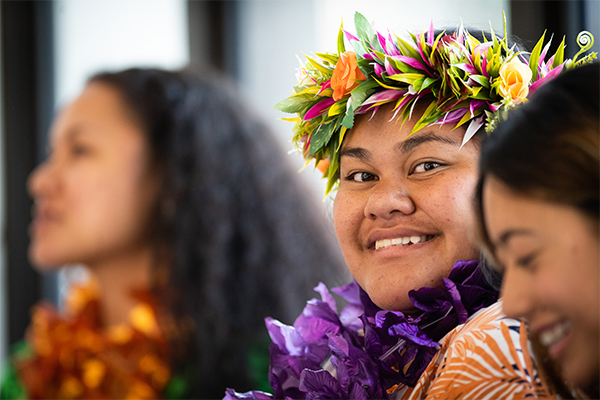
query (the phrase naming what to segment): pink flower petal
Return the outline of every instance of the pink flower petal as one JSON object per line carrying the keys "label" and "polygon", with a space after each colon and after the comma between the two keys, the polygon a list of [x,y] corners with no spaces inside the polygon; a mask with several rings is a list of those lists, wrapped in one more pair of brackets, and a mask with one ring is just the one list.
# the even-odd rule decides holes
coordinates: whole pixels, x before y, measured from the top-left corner
{"label": "pink flower petal", "polygon": [[359,39],[355,36],[349,32],[343,29],[343,31],[347,39],[347,40],[351,41],[352,40],[359,41]]}
{"label": "pink flower petal", "polygon": [[363,106],[380,102],[384,101],[388,101],[402,97],[407,91],[401,90],[387,89],[376,93],[371,96],[363,102]]}
{"label": "pink flower petal", "polygon": [[393,67],[389,61],[389,60],[386,59],[385,62],[385,71],[387,72],[388,76],[396,75],[401,73],[402,72]]}
{"label": "pink flower petal", "polygon": [[392,57],[393,59],[401,62],[414,68],[428,72],[427,69],[422,63],[415,59],[411,57],[401,55]]}
{"label": "pink flower petal", "polygon": [[557,67],[553,69],[549,72],[543,78],[539,79],[535,82],[529,87],[529,95],[533,94],[537,89],[545,83],[560,74],[564,66],[564,64],[562,64]]}
{"label": "pink flower petal", "polygon": [[433,22],[431,19],[430,23],[430,27],[428,33],[427,42],[429,45],[433,45],[435,39],[434,36],[434,29]]}
{"label": "pink flower petal", "polygon": [[328,98],[326,99],[321,101],[315,105],[307,112],[303,118],[304,121],[306,121],[316,117],[320,115],[324,112],[336,102],[333,98]]}

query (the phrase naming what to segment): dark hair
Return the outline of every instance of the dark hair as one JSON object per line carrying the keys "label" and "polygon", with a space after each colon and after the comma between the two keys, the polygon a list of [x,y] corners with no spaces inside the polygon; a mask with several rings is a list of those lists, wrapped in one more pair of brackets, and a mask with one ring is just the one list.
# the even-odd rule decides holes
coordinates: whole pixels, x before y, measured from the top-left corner
{"label": "dark hair", "polygon": [[[174,340],[174,369],[188,369],[194,387],[185,395],[204,398],[222,398],[226,386],[248,391],[256,386],[256,376],[266,377],[268,362],[268,338],[263,319],[268,315],[288,321],[298,315],[319,280],[338,285],[344,269],[332,232],[327,230],[321,207],[307,199],[304,187],[271,134],[244,105],[232,84],[211,72],[196,74],[190,71],[172,72],[155,69],[131,69],[120,72],[99,74],[90,79],[90,83],[106,84],[117,89],[134,117],[148,136],[154,162],[164,172],[164,185],[156,218],[156,236],[159,244],[165,244],[171,261],[168,271],[156,271],[156,284],[159,297],[181,332],[190,331],[187,343],[184,336]],[[258,347],[260,357],[254,357]]]}
{"label": "dark hair", "polygon": [[[483,187],[486,179],[492,176],[517,193],[527,196],[572,207],[584,214],[598,227],[600,206],[600,164],[599,160],[600,146],[600,68],[597,62],[567,72],[541,87],[531,96],[531,101],[510,112],[508,117],[483,143],[480,164],[480,175],[476,195],[482,240],[489,253],[494,251],[486,231],[483,209]],[[571,398],[572,394],[565,386],[554,366],[549,360],[541,345],[533,340],[534,348],[545,372],[551,379],[559,393],[566,398]],[[597,381],[591,391],[598,393]]]}
{"label": "dark hair", "polygon": [[508,118],[485,140],[480,160],[480,176],[477,193],[479,215],[483,218],[482,203],[482,190],[486,177],[491,175],[517,193],[573,207],[598,221],[600,208],[600,171],[599,158],[600,114],[599,64],[595,63],[569,71],[541,87],[532,97],[530,102],[510,112]]}

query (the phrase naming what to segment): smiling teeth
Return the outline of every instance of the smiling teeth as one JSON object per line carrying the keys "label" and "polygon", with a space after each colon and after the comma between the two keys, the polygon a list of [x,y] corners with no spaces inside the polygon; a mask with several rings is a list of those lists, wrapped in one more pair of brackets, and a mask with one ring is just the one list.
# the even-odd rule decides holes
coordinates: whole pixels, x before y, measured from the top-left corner
{"label": "smiling teeth", "polygon": [[546,330],[539,334],[539,339],[541,344],[545,346],[549,346],[559,341],[569,332],[570,328],[570,324],[566,321],[565,323],[559,324],[550,329]]}
{"label": "smiling teeth", "polygon": [[376,241],[375,246],[375,250],[382,248],[392,246],[404,246],[418,243],[427,241],[432,239],[434,235],[423,235],[421,236],[417,236],[405,237],[390,239],[385,239]]}

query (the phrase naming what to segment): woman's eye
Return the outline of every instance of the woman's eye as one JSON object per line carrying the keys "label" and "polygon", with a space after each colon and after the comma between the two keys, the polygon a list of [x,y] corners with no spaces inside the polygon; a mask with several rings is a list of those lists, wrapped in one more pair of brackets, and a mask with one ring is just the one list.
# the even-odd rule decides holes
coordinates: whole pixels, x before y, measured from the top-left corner
{"label": "woman's eye", "polygon": [[348,180],[351,180],[357,182],[364,182],[371,181],[375,180],[376,176],[372,174],[367,172],[358,172],[351,174],[348,178]]}
{"label": "woman's eye", "polygon": [[431,161],[426,161],[428,162],[422,162],[416,165],[414,169],[413,173],[421,173],[429,171],[439,167],[440,165],[439,163]]}
{"label": "woman's eye", "polygon": [[524,256],[516,259],[515,262],[517,266],[524,269],[533,270],[535,265],[535,260],[538,252],[534,252]]}
{"label": "woman's eye", "polygon": [[86,146],[78,144],[75,144],[71,146],[71,154],[75,156],[80,156],[88,154],[90,151],[90,149]]}

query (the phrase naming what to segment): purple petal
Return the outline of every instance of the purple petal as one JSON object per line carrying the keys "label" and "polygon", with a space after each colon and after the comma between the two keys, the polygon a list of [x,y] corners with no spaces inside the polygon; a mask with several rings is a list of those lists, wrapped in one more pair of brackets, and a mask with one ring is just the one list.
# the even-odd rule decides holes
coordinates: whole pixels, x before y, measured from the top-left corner
{"label": "purple petal", "polygon": [[318,392],[326,396],[320,398],[339,399],[344,397],[339,384],[335,378],[327,371],[322,369],[318,370],[309,370],[307,369],[302,372],[300,379],[299,389],[304,392]]}
{"label": "purple petal", "polygon": [[472,119],[476,110],[477,112],[477,110],[485,105],[485,101],[481,100],[472,100],[469,107],[471,115],[471,117]]}
{"label": "purple petal", "polygon": [[464,307],[462,303],[460,293],[457,288],[455,283],[448,279],[443,278],[443,283],[446,289],[451,296],[451,300],[455,309],[457,313],[458,319],[459,324],[465,323],[468,318],[468,312]]}
{"label": "purple petal", "polygon": [[415,326],[407,323],[401,323],[391,326],[388,330],[390,335],[403,338],[419,345],[429,347],[436,347],[440,344],[430,339]]}
{"label": "purple petal", "polygon": [[326,303],[331,309],[333,311],[337,313],[337,308],[335,300],[324,283],[320,282],[319,282],[318,286],[313,289],[318,292],[321,296],[322,301]]}
{"label": "purple petal", "polygon": [[379,63],[375,62],[371,64],[375,65],[374,66],[374,72],[375,72],[377,76],[381,78],[381,75],[385,70]]}
{"label": "purple petal", "polygon": [[330,289],[335,293],[351,304],[361,305],[360,288],[357,282],[355,281],[343,286]]}
{"label": "purple petal", "polygon": [[241,393],[236,392],[232,389],[226,389],[226,394],[223,400],[243,400],[250,399],[261,400],[274,399],[273,395],[260,391],[252,391]]}
{"label": "purple petal", "polygon": [[303,118],[304,121],[306,121],[316,117],[320,115],[324,112],[328,110],[335,102],[336,101],[332,98],[325,98],[327,99],[321,101],[315,105],[307,112]]}
{"label": "purple petal", "polygon": [[292,327],[284,324],[272,318],[266,317],[265,322],[269,334],[273,342],[284,352],[291,355],[298,355],[303,354],[305,346],[305,342],[295,329]]}
{"label": "purple petal", "polygon": [[459,122],[466,113],[469,110],[465,107],[463,107],[456,110],[446,113],[443,118],[441,118],[438,122],[441,124],[447,124]]}

